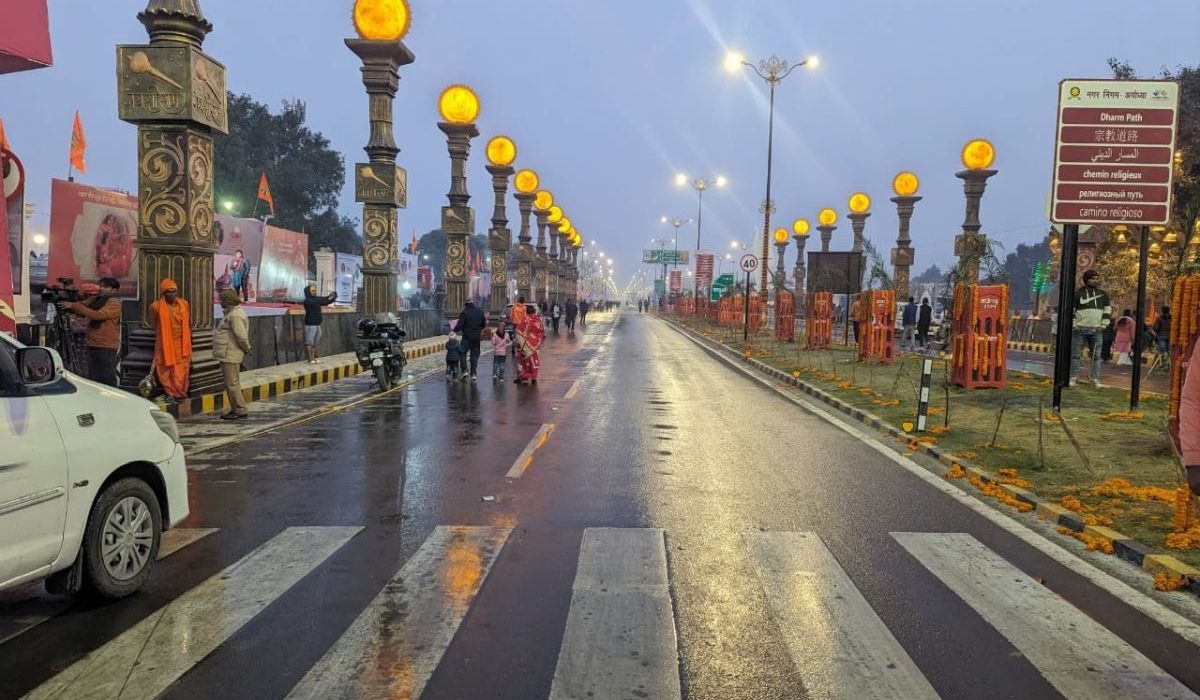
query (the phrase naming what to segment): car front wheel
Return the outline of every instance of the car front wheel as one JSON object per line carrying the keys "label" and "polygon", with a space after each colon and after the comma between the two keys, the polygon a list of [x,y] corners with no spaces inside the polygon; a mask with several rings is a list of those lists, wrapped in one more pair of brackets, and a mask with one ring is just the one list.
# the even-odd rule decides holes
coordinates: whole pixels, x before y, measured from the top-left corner
{"label": "car front wheel", "polygon": [[161,508],[155,493],[143,480],[128,477],[109,485],[97,498],[90,513],[84,545],[84,565],[87,585],[101,597],[113,599],[125,597],[137,591],[148,577],[158,555],[162,526]]}

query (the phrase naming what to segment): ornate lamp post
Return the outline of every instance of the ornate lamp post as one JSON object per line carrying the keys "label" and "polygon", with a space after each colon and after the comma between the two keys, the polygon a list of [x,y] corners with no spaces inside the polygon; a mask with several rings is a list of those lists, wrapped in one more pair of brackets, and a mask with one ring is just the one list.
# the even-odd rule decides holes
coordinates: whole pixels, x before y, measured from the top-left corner
{"label": "ornate lamp post", "polygon": [[777,252],[776,270],[775,271],[776,283],[781,289],[786,287],[785,254],[789,238],[787,230],[783,228],[777,228],[773,234]]}
{"label": "ornate lamp post", "polygon": [[766,173],[766,193],[763,206],[764,220],[762,232],[760,290],[764,305],[768,297],[768,287],[767,282],[769,255],[770,219],[772,206],[771,193],[771,180],[773,137],[773,116],[776,86],[796,68],[801,66],[816,67],[818,62],[814,56],[792,64],[773,55],[769,58],[762,60],[755,66],[745,60],[740,54],[730,53],[725,58],[725,70],[733,72],[747,66],[769,85],[769,104],[768,135]]}
{"label": "ornate lamp post", "polygon": [[863,249],[863,239],[866,219],[870,216],[871,199],[864,193],[858,192],[851,196],[848,202],[851,213],[847,216],[851,221],[853,233],[853,242],[851,252],[861,253]]}
{"label": "ornate lamp post", "polygon": [[442,120],[437,127],[446,134],[451,164],[451,187],[447,196],[449,204],[441,209],[441,227],[447,241],[445,265],[446,295],[445,313],[448,318],[456,318],[461,312],[468,295],[468,271],[469,239],[474,233],[475,223],[474,210],[467,205],[470,197],[467,189],[466,164],[470,148],[470,139],[479,135],[475,122],[480,110],[479,99],[470,87],[463,85],[451,85],[442,92],[437,103]]}
{"label": "ornate lamp post", "polygon": [[698,252],[701,248],[702,206],[703,195],[705,191],[711,187],[723,188],[727,181],[725,177],[719,175],[712,178],[699,178],[691,179],[685,174],[681,173],[676,175],[676,185],[679,186],[689,185],[698,192],[698,203],[696,223],[697,223],[697,238],[696,249]]}
{"label": "ornate lamp post", "polygon": [[794,221],[792,225],[793,237],[796,243],[797,257],[793,275],[793,282],[797,296],[797,304],[798,310],[802,308],[806,293],[805,282],[806,277],[805,248],[810,232],[809,222],[805,219],[801,218]]}
{"label": "ornate lamp post", "polygon": [[[564,219],[563,211],[558,205],[552,205],[546,209],[546,218],[551,236],[558,236],[564,239],[560,247],[563,248],[562,252],[565,253],[565,235],[559,232],[558,228]],[[565,262],[560,262],[559,267],[559,271],[560,275],[567,271],[567,266]]]}
{"label": "ornate lamp post", "polygon": [[370,122],[370,136],[365,149],[369,162],[355,164],[355,200],[363,204],[364,257],[364,311],[368,314],[393,311],[397,309],[396,270],[398,263],[397,236],[397,209],[405,207],[407,200],[407,173],[396,165],[397,148],[393,135],[393,103],[399,81],[398,67],[414,62],[414,54],[401,42],[411,24],[408,6],[404,0],[357,0],[354,9],[354,24],[359,38],[346,39],[345,43],[362,61],[362,79],[368,95],[368,114]]}
{"label": "ornate lamp post", "polygon": [[899,222],[899,231],[896,248],[891,250],[891,260],[894,270],[894,286],[897,300],[905,300],[909,295],[910,271],[915,259],[915,250],[910,246],[911,240],[909,235],[911,219],[916,203],[923,198],[915,195],[919,187],[919,180],[913,172],[904,171],[897,174],[893,180],[893,190],[897,196],[890,198],[897,206]]}
{"label": "ornate lamp post", "polygon": [[[554,259],[556,254],[555,233],[548,225],[549,207],[553,205],[553,194],[548,190],[542,189],[535,192],[534,209],[537,217],[539,232],[537,255],[535,262],[535,277],[540,270],[540,278],[537,295],[540,299],[550,301],[550,291],[553,287],[552,280],[556,272],[556,263]],[[547,232],[548,241],[544,243],[542,235],[543,230]],[[540,261],[540,269],[536,266]]]}
{"label": "ornate lamp post", "polygon": [[531,245],[530,224],[530,216],[539,180],[537,173],[530,169],[524,169],[517,172],[514,177],[515,197],[518,201],[521,223],[518,238],[519,242],[517,272],[517,295],[524,298],[527,302],[534,302],[531,289],[533,270],[533,249]]}
{"label": "ornate lamp post", "polygon": [[165,278],[175,279],[180,296],[189,300],[192,343],[189,390],[193,396],[220,386],[220,367],[212,357],[213,293],[213,162],[212,132],[228,132],[225,67],[201,51],[203,40],[213,27],[202,14],[197,0],[152,0],[138,18],[149,34],[149,45],[118,46],[118,117],[137,126],[139,213],[137,232],[140,324],[129,336],[130,351],[123,361],[123,385],[131,389],[147,374],[152,363],[155,333],[149,326],[150,304],[160,297],[159,284]]}
{"label": "ornate lamp post", "polygon": [[816,229],[820,232],[822,247],[820,252],[830,252],[830,246],[833,233],[836,229],[837,213],[833,208],[824,208],[818,214],[818,220],[819,224]]}
{"label": "ornate lamp post", "polygon": [[979,215],[982,196],[985,190],[987,180],[999,171],[988,168],[994,162],[995,154],[994,146],[988,141],[983,139],[976,139],[967,143],[962,150],[961,159],[966,169],[955,174],[964,181],[964,192],[966,199],[966,209],[962,234],[955,239],[955,255],[959,257],[960,282],[967,284],[974,284],[978,283],[980,261],[986,250],[986,238],[980,233],[981,225]]}
{"label": "ornate lamp post", "polygon": [[[538,303],[546,301],[547,283],[547,253],[548,211],[541,209],[535,209],[537,228],[537,239],[536,252],[533,260],[532,267],[534,278],[534,295]],[[535,204],[537,198],[535,193]]]}
{"label": "ornate lamp post", "polygon": [[506,136],[497,136],[488,141],[486,153],[489,164],[485,167],[492,177],[495,200],[492,222],[492,228],[489,232],[489,245],[491,257],[490,269],[491,273],[490,310],[492,315],[497,316],[503,312],[507,301],[507,287],[508,253],[511,246],[511,233],[507,226],[508,222],[506,214],[505,198],[507,191],[508,179],[514,172],[512,165],[516,158],[517,150],[514,142]]}

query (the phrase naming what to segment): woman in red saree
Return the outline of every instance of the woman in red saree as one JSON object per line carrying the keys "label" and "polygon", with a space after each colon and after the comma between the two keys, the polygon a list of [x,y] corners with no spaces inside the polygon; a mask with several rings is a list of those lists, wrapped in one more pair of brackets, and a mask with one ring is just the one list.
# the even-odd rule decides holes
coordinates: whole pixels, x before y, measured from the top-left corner
{"label": "woman in red saree", "polygon": [[518,382],[528,382],[532,384],[536,384],[540,367],[540,358],[539,351],[545,336],[544,324],[536,306],[530,305],[527,313],[518,326],[516,345],[518,352]]}

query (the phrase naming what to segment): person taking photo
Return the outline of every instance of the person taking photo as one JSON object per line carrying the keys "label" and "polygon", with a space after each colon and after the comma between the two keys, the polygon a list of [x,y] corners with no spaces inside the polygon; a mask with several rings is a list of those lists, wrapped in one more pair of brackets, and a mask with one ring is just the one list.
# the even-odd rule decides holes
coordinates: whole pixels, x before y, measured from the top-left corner
{"label": "person taking photo", "polygon": [[98,281],[98,293],[79,302],[60,302],[58,306],[60,311],[77,315],[88,320],[85,340],[89,379],[114,387],[120,385],[117,370],[120,343],[121,301],[116,295],[120,286],[119,280],[105,276]]}

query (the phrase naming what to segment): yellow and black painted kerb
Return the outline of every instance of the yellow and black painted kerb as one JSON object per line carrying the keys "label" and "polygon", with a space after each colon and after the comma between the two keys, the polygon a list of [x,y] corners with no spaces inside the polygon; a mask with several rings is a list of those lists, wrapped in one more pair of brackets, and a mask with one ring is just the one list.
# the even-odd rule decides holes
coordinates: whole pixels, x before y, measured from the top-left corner
{"label": "yellow and black painted kerb", "polygon": [[[1061,526],[1110,541],[1115,555],[1151,573],[1163,573],[1172,578],[1186,578],[1189,582],[1188,591],[1200,596],[1200,571],[1135,539],[1107,527],[1086,525],[1078,514],[1049,501],[1043,500],[1030,491],[998,482],[999,487],[1010,493],[1013,497],[1034,507],[1039,516]],[[911,444],[918,437],[889,424],[878,417],[848,404],[821,389],[757,360],[745,358],[741,352],[697,335],[671,322],[674,327],[697,343],[713,352],[723,353],[781,382],[791,385],[836,410],[888,436],[909,442],[914,452],[924,453],[950,468],[957,466],[986,483],[996,482],[996,476],[967,460],[958,457],[934,445],[923,443]]]}
{"label": "yellow and black painted kerb", "polygon": [[1030,352],[1048,354],[1052,353],[1052,346],[1046,343],[1017,341],[1007,341],[1007,347],[1009,350]]}
{"label": "yellow and black painted kerb", "polygon": [[[361,367],[356,359],[336,365],[251,385],[243,385],[243,394],[248,402],[257,401],[339,380],[362,373]],[[228,401],[224,391],[204,394],[173,404],[159,403],[160,407],[177,418],[181,418],[227,410]],[[440,342],[415,348],[406,348],[405,354],[407,359],[412,360],[442,351],[443,347]]]}

